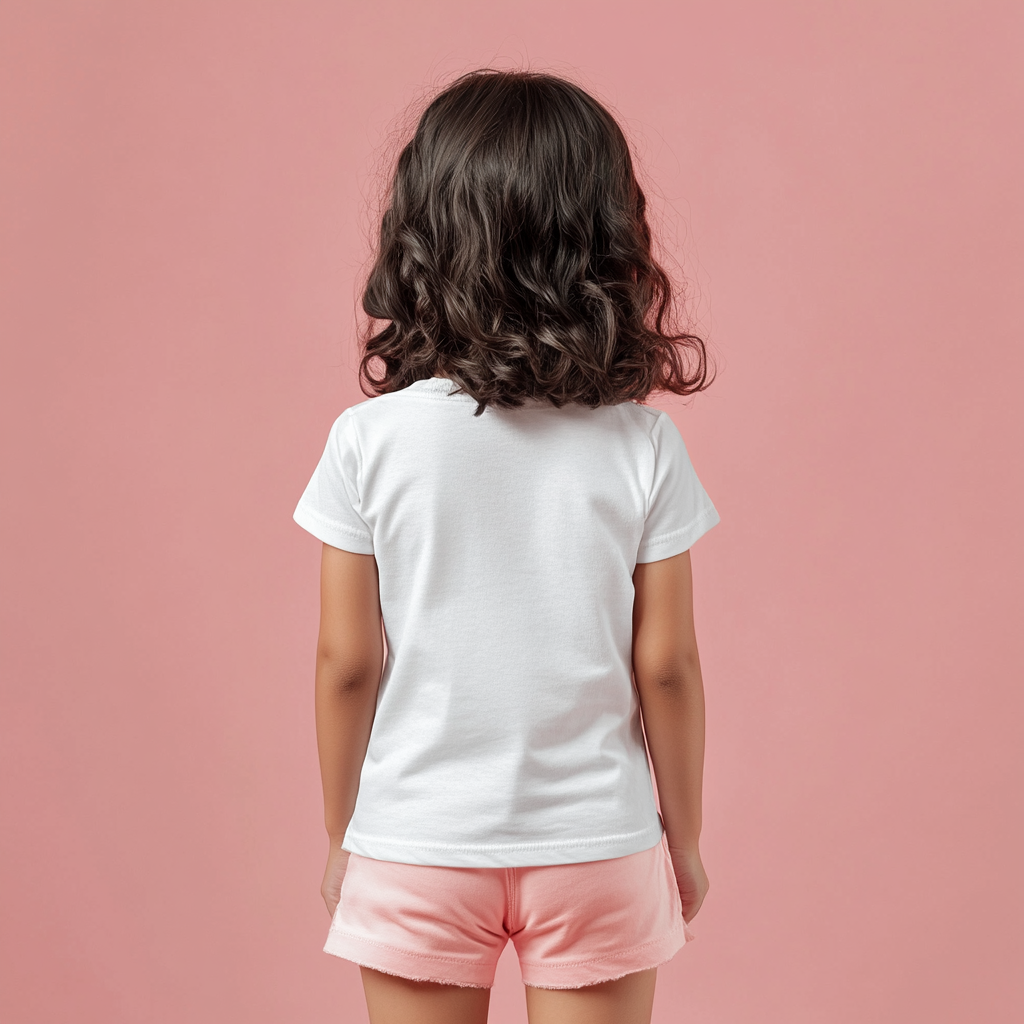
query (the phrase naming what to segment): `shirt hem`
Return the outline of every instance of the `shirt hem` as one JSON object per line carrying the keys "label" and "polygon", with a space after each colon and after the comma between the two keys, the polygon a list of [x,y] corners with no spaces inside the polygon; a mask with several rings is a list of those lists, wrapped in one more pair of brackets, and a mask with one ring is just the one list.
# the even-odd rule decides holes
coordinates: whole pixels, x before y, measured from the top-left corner
{"label": "shirt hem", "polygon": [[521,867],[580,863],[618,858],[647,850],[661,842],[663,829],[660,819],[642,830],[611,836],[502,844],[465,844],[398,840],[347,832],[341,847],[348,852],[375,860],[424,865],[460,867]]}

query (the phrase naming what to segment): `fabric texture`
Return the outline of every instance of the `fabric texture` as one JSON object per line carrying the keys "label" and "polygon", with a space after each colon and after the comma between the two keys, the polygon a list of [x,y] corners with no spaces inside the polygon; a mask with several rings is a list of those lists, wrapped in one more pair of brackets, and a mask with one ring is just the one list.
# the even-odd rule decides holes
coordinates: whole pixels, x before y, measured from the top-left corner
{"label": "fabric texture", "polygon": [[331,427],[325,451],[294,512],[295,521],[328,545],[376,557],[387,650],[372,731],[344,849],[365,857],[420,865],[490,867],[566,864],[624,856],[654,847],[661,835],[632,671],[632,572],[637,563],[664,559],[686,550],[720,519],[695,473],[680,433],[667,413],[634,402],[591,408],[532,401],[517,409],[488,408],[477,418],[473,397],[453,392],[454,382],[436,377],[353,405]]}
{"label": "fabric texture", "polygon": [[473,987],[492,987],[500,954],[510,938],[518,955],[523,983],[532,987],[566,989],[596,984],[665,963],[693,936],[685,921],[665,839],[649,849],[619,858],[576,864],[505,868],[467,868],[403,864],[351,856],[324,951],[364,966],[410,979]]}

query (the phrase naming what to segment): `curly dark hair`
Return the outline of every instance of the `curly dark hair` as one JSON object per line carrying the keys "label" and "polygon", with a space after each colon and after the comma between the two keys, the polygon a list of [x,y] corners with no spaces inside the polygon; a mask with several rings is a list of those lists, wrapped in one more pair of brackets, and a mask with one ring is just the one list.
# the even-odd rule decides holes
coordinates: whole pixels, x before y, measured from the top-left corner
{"label": "curly dark hair", "polygon": [[[625,135],[607,109],[575,83],[547,73],[484,69],[461,76],[431,101],[399,157],[381,223],[379,243],[361,302],[371,320],[363,335],[359,374],[362,393],[376,395],[401,390],[420,378],[445,377],[477,400],[476,416],[488,406],[520,407],[526,399],[546,399],[556,407],[573,402],[591,407],[647,398],[653,390],[685,395],[705,389],[710,382],[707,352],[700,336],[671,332],[673,293],[668,276],[653,256],[645,197],[637,181]],[[383,361],[383,376],[373,378],[368,365],[375,359]]]}

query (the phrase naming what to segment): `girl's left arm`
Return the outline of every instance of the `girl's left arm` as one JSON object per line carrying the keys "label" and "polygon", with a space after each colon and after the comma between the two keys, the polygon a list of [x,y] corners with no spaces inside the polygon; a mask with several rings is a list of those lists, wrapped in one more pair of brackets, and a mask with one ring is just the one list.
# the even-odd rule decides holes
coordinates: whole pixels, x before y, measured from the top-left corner
{"label": "girl's left arm", "polygon": [[340,848],[355,806],[361,769],[369,741],[383,665],[384,650],[377,564],[374,556],[349,552],[323,544],[321,567],[321,616],[316,660],[315,691],[316,731],[324,801],[325,824],[331,845],[322,890],[329,912],[334,915],[349,855]]}

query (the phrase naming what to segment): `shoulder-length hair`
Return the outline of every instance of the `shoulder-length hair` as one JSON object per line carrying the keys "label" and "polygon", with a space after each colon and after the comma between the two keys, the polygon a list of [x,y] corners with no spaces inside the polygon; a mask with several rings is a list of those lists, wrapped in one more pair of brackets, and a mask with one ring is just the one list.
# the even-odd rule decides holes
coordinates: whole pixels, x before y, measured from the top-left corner
{"label": "shoulder-length hair", "polygon": [[[550,74],[485,69],[462,76],[432,100],[399,157],[386,202],[376,254],[361,301],[370,321],[361,339],[360,384],[364,394],[380,395],[432,376],[446,377],[477,400],[476,416],[488,405],[519,408],[527,398],[595,406],[645,399],[653,390],[688,395],[710,384],[705,344],[696,334],[672,332],[673,294],[669,277],[654,258],[645,197],[637,181],[625,135],[607,109],[577,85]],[[384,364],[380,377],[369,372],[374,359]]]}

